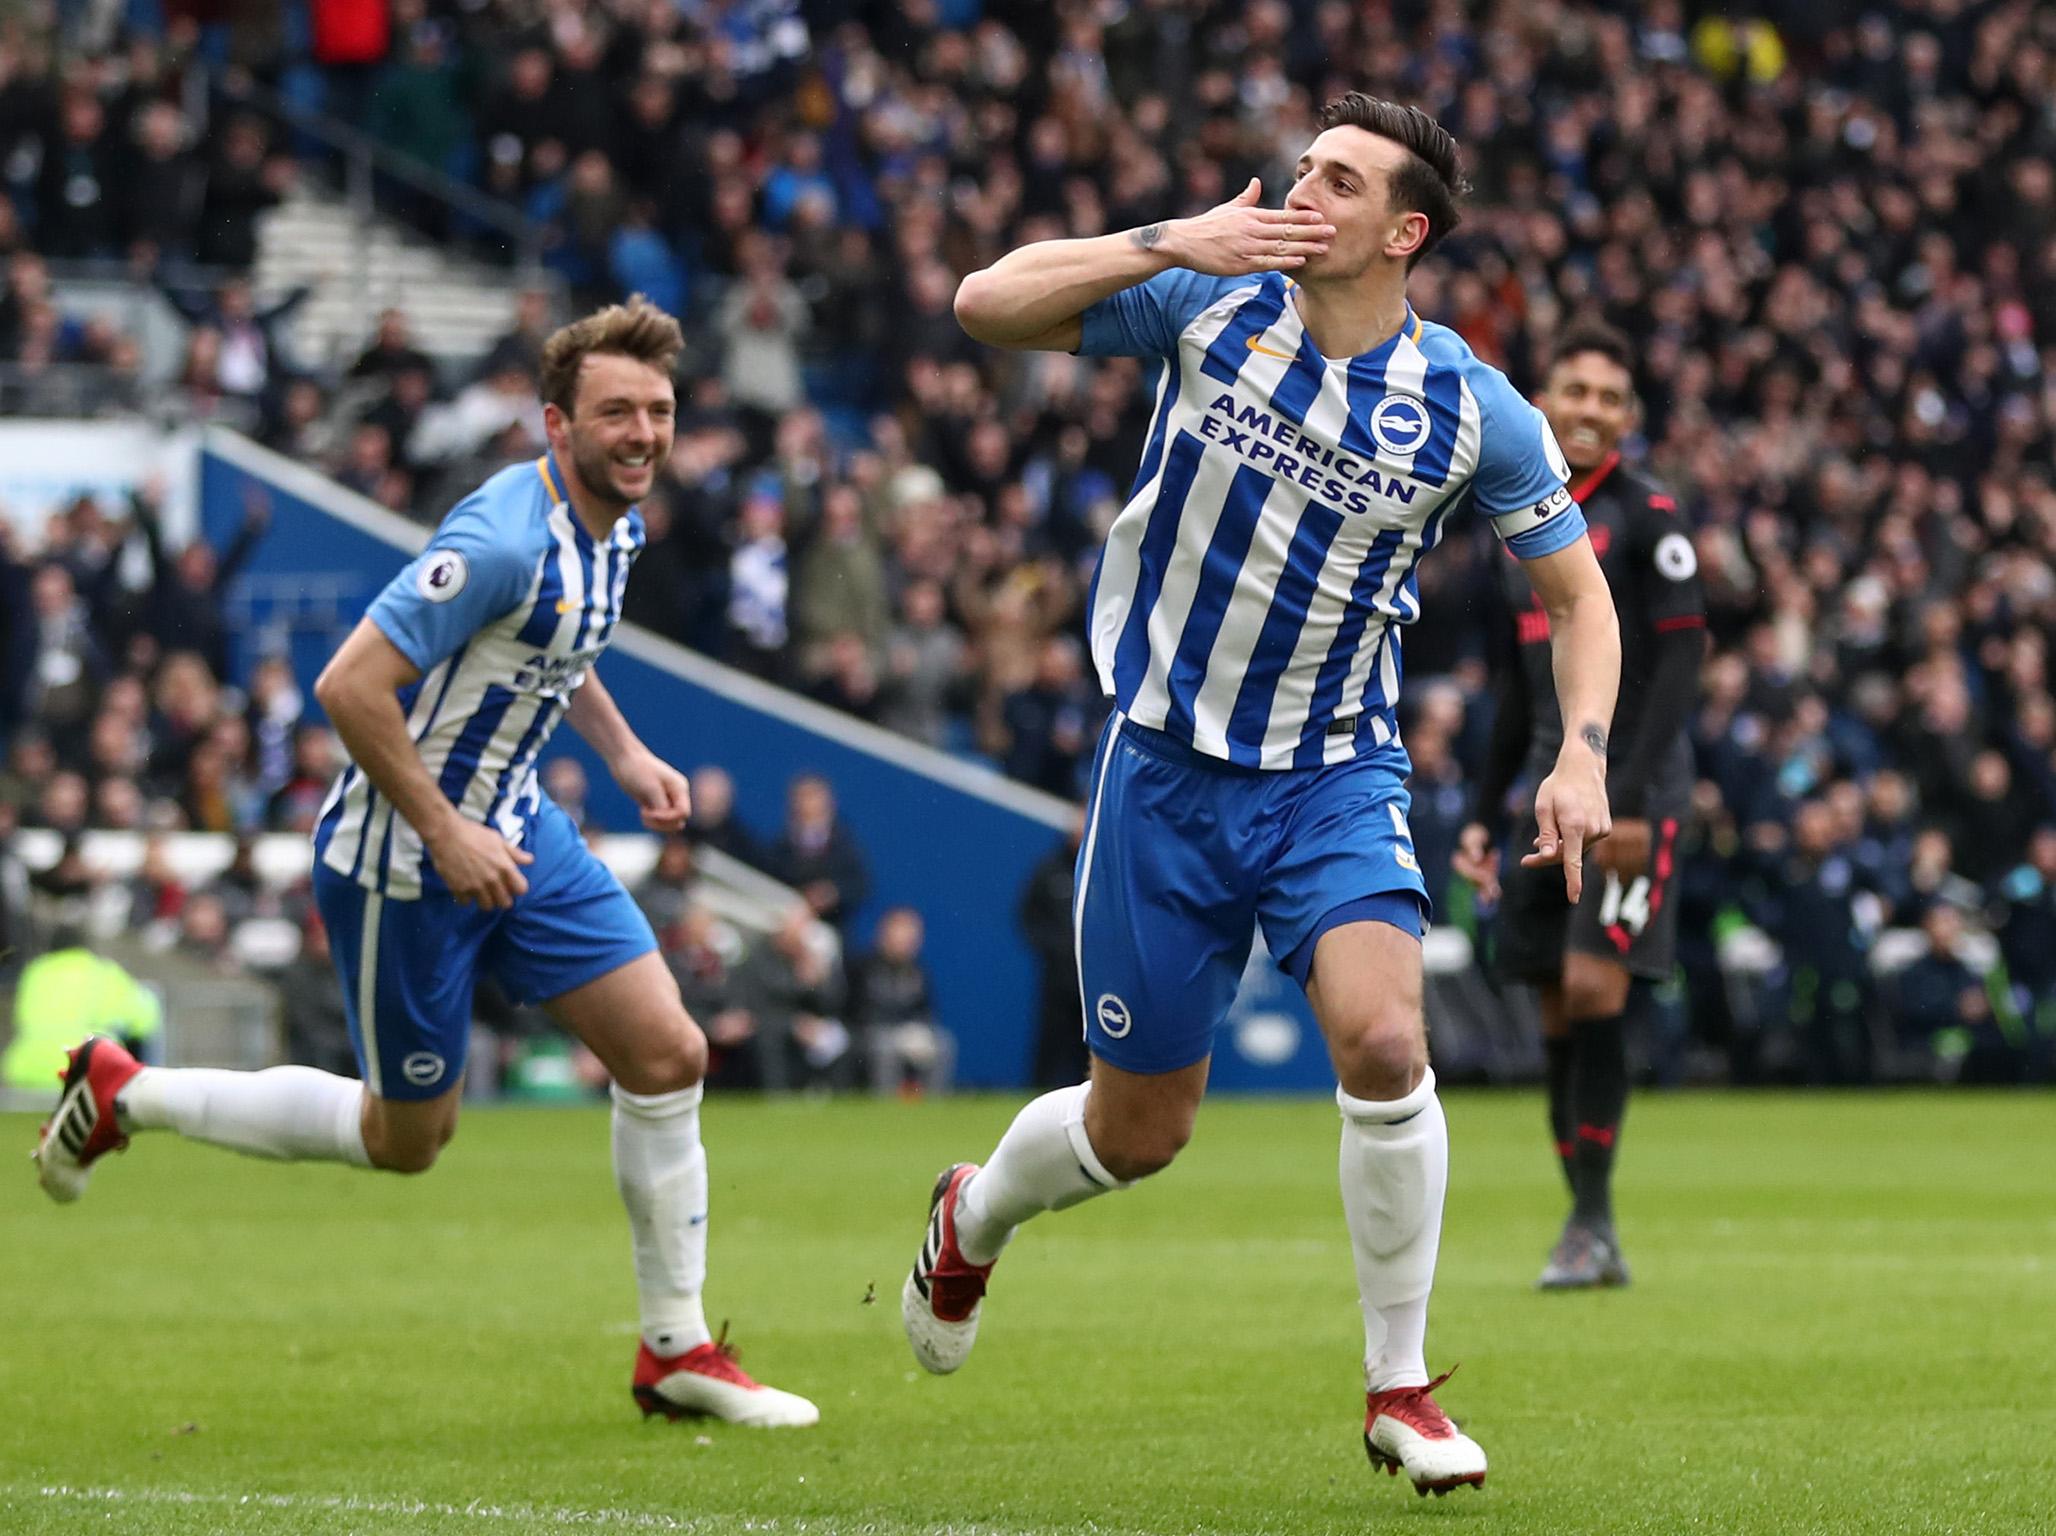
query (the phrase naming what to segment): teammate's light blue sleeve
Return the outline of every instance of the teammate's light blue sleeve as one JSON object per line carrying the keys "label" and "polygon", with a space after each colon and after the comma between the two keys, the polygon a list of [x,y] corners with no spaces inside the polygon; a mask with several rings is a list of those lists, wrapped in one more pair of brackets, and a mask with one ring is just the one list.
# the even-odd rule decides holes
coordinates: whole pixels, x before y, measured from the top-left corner
{"label": "teammate's light blue sleeve", "polygon": [[1472,482],[1477,503],[1492,519],[1495,531],[1516,555],[1526,560],[1554,553],[1574,543],[1585,532],[1585,522],[1568,489],[1569,468],[1543,414],[1519,395],[1501,372],[1482,364],[1467,371],[1467,381],[1480,408],[1480,459]]}
{"label": "teammate's light blue sleeve", "polygon": [[442,523],[427,548],[386,585],[366,614],[403,654],[424,673],[457,650],[480,629],[509,612],[526,597],[535,573],[535,560],[526,540],[511,537],[492,515],[482,490],[459,503]]}
{"label": "teammate's light blue sleeve", "polygon": [[1176,267],[1089,306],[1082,314],[1083,334],[1078,353],[1084,356],[1168,357],[1175,354],[1178,337],[1190,322],[1227,292],[1250,286],[1254,279],[1210,276]]}

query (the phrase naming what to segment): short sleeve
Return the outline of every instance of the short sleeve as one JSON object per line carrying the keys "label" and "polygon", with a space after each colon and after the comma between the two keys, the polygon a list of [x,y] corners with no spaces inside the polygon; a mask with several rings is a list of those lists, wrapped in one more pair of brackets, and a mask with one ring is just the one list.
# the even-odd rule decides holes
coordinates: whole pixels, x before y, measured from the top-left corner
{"label": "short sleeve", "polygon": [[427,548],[385,587],[366,614],[410,662],[424,673],[450,655],[485,626],[508,613],[526,597],[536,569],[526,541],[512,538],[495,522],[480,491],[459,504],[442,523]]}
{"label": "short sleeve", "polygon": [[1673,497],[1661,491],[1651,489],[1629,513],[1638,555],[1645,565],[1641,584],[1649,622],[1660,632],[1693,626],[1704,619],[1704,598],[1698,578],[1698,562],[1690,530]]}
{"label": "short sleeve", "polygon": [[1543,414],[1518,394],[1498,370],[1480,366],[1467,379],[1480,410],[1480,459],[1472,482],[1477,504],[1491,519],[1495,532],[1519,558],[1530,559],[1557,552],[1573,543],[1585,532],[1585,522],[1567,487],[1568,466]]}
{"label": "short sleeve", "polygon": [[1089,306],[1082,314],[1082,340],[1077,352],[1084,356],[1169,357],[1175,355],[1178,337],[1193,320],[1225,294],[1250,285],[1250,279],[1214,277],[1176,267]]}

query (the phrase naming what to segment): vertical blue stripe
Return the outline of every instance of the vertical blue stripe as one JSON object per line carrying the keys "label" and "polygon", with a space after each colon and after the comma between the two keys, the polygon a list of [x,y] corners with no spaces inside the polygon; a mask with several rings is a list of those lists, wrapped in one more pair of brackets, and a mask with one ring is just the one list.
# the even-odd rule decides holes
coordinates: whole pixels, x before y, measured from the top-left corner
{"label": "vertical blue stripe", "polygon": [[1149,659],[1148,623],[1176,545],[1185,503],[1205,449],[1200,440],[1181,430],[1169,448],[1162,484],[1150,512],[1138,554],[1139,564],[1128,613],[1116,649],[1114,668],[1116,699],[1127,709],[1147,671]]}
{"label": "vertical blue stripe", "polygon": [[379,801],[379,795],[376,787],[366,777],[366,799],[363,811],[363,821],[356,852],[349,875],[353,881],[358,879],[362,872],[369,843],[369,832]]}
{"label": "vertical blue stripe", "polygon": [[517,637],[524,644],[538,648],[547,646],[554,636],[558,619],[556,605],[563,595],[564,589],[559,562],[561,553],[552,534],[548,539],[548,547],[541,561],[542,575],[533,606]]}
{"label": "vertical blue stripe", "polygon": [[1439,487],[1446,484],[1462,416],[1460,378],[1454,369],[1440,368],[1429,361],[1424,381],[1430,424],[1428,438],[1416,455],[1412,475],[1427,484]]}
{"label": "vertical blue stripe", "polygon": [[460,804],[467,784],[477,770],[483,755],[508,709],[519,695],[497,684],[487,686],[477,710],[466,723],[446,760],[438,782],[442,793],[453,804]]}
{"label": "vertical blue stripe", "polygon": [[1259,766],[1275,693],[1305,624],[1318,581],[1334,539],[1344,523],[1342,515],[1317,502],[1308,502],[1288,548],[1286,561],[1231,712],[1227,733],[1231,761],[1251,767]]}
{"label": "vertical blue stripe", "polygon": [[390,865],[395,826],[402,820],[395,807],[393,815],[388,818],[388,824],[381,843],[377,864],[377,889],[382,893],[386,891],[391,873]]}
{"label": "vertical blue stripe", "polygon": [[[1382,692],[1381,669],[1382,652],[1389,647],[1393,653],[1396,686],[1403,686],[1403,620],[1389,623],[1380,641],[1379,654],[1373,657],[1360,707],[1366,710],[1382,710],[1397,706],[1397,696],[1387,699]],[[1443,523],[1453,503],[1464,499],[1457,497],[1446,500],[1431,516],[1423,531],[1420,547],[1416,550],[1400,584],[1400,589],[1417,595],[1416,580],[1421,561],[1439,540]],[[1418,599],[1415,595],[1414,608],[1418,614]]]}
{"label": "vertical blue stripe", "polygon": [[340,822],[348,803],[350,787],[358,772],[355,763],[347,763],[334,804],[318,823],[313,835],[312,841],[318,855],[324,853],[335,828]]}
{"label": "vertical blue stripe", "polygon": [[[1170,418],[1178,399],[1182,383],[1182,368],[1175,357],[1161,362],[1167,374],[1162,382],[1163,394],[1129,497],[1131,502],[1155,476],[1164,457]],[[1096,608],[1100,581],[1105,563],[1103,546],[1101,556],[1096,562],[1086,597],[1085,609],[1089,631],[1090,619]],[[1156,504],[1161,505],[1165,497],[1160,493]]]}
{"label": "vertical blue stripe", "polygon": [[1210,347],[1201,366],[1205,375],[1233,385],[1250,355],[1249,343],[1275,322],[1282,312],[1287,293],[1282,282],[1272,278],[1243,301]]}
{"label": "vertical blue stripe", "polygon": [[641,523],[637,519],[631,526],[629,537],[624,541],[614,541],[614,571],[608,595],[608,606],[594,644],[602,649],[611,641],[612,633],[620,621],[625,600],[625,591],[634,561],[644,546],[639,530]]}
{"label": "vertical blue stripe", "polygon": [[1238,470],[1232,480],[1198,574],[1194,599],[1167,676],[1168,710],[1165,731],[1181,741],[1191,742],[1193,732],[1193,702],[1204,682],[1209,660],[1266,501],[1276,481],[1269,473],[1246,466]]}
{"label": "vertical blue stripe", "polygon": [[511,790],[523,782],[523,773],[554,726],[560,708],[553,699],[543,703],[516,746],[509,762],[499,777],[492,800],[488,806],[484,818],[485,825],[491,826]]}
{"label": "vertical blue stripe", "polygon": [[1176,357],[1162,361],[1167,376],[1160,405],[1134,481],[1128,494],[1131,501],[1156,474],[1164,453],[1170,418],[1178,400],[1182,384],[1182,368]]}
{"label": "vertical blue stripe", "polygon": [[573,517],[574,542],[581,567],[583,597],[580,608],[578,624],[572,642],[573,651],[583,648],[596,604],[605,600],[596,591],[597,554],[594,543]]}
{"label": "vertical blue stripe", "polygon": [[1320,669],[1309,705],[1308,717],[1292,760],[1295,767],[1316,766],[1322,762],[1322,736],[1341,699],[1349,668],[1367,622],[1375,616],[1371,604],[1391,562],[1407,533],[1403,528],[1387,529],[1374,541],[1358,571],[1345,612]]}
{"label": "vertical blue stripe", "polygon": [[417,743],[425,739],[433,727],[447,698],[472,641],[467,639],[447,661],[447,669],[442,684],[425,722],[414,738]]}
{"label": "vertical blue stripe", "polygon": [[1296,360],[1288,367],[1271,395],[1271,405],[1279,412],[1303,428],[1307,413],[1319,395],[1326,376],[1326,365],[1309,337],[1303,333]]}

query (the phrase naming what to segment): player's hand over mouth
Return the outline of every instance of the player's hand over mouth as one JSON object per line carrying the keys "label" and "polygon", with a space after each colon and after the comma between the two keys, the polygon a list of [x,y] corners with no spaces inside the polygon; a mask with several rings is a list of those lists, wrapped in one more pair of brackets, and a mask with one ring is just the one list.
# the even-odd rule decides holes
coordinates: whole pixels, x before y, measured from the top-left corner
{"label": "player's hand over mouth", "polygon": [[1290,271],[1302,266],[1310,255],[1324,254],[1336,231],[1317,211],[1257,207],[1262,186],[1254,177],[1237,197],[1195,217],[1168,222],[1160,248],[1179,266],[1214,276],[1238,276],[1273,270]]}

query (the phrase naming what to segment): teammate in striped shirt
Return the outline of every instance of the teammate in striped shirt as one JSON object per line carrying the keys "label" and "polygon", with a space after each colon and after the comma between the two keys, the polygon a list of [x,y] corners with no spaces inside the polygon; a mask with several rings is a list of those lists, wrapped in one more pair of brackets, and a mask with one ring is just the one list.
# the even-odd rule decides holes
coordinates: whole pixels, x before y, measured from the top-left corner
{"label": "teammate in striped shirt", "polygon": [[651,830],[678,831],[690,810],[686,778],[643,746],[592,670],[619,621],[629,567],[644,539],[637,503],[671,449],[675,403],[672,374],[683,341],[676,321],[639,297],[569,325],[547,341],[541,375],[549,453],[498,473],[449,513],[424,552],[387,586],[326,668],[315,689],[350,754],[316,829],[315,892],[337,965],[363,1082],[291,1065],[255,1073],[142,1067],[114,1041],[96,1037],[74,1052],[62,1098],[36,1149],[43,1187],[62,1202],[82,1194],[90,1165],[136,1130],[162,1129],[260,1156],[425,1172],[456,1129],[476,978],[490,973],[517,999],[538,1001],[593,1050],[611,1073],[616,1179],[629,1214],[643,1331],[631,1387],[645,1414],[710,1415],[760,1427],[816,1423],[814,1404],[750,1380],[703,1318],[708,1173],[698,1123],[707,1048],[637,906],[538,785],[534,762],[566,718],[604,760]]}
{"label": "teammate in striped shirt", "polygon": [[960,1163],[937,1180],[924,1247],[903,1290],[903,1316],[916,1357],[931,1371],[954,1371],[970,1352],[989,1270],[1019,1223],[1123,1187],[1166,1166],[1191,1135],[1213,1044],[1257,930],[1311,999],[1340,1079],[1342,1193],[1366,1323],[1366,1446],[1374,1462],[1433,1492],[1484,1481],[1486,1457],[1435,1405],[1423,1347],[1446,1177],[1447,1133],[1426,1056],[1420,944],[1428,903],[1406,824],[1408,763],[1396,731],[1401,628],[1419,615],[1416,566],[1453,517],[1486,515],[1517,557],[1549,613],[1566,744],[1538,795],[1534,865],[1557,864],[1575,901],[1585,847],[1608,832],[1604,749],[1621,666],[1614,610],[1546,422],[1452,332],[1416,317],[1406,300],[1406,273],[1456,221],[1462,178],[1455,140],[1421,112],[1353,94],[1327,106],[1282,210],[1258,207],[1259,185],[1204,215],[1094,239],[1048,241],[1015,251],[959,288],[956,311],[971,335],[997,346],[1160,358],[1154,419],[1131,498],[1111,528],[1089,602],[1092,655],[1115,707],[1096,756],[1073,906],[1091,1080],[1027,1105],[983,1167]]}

